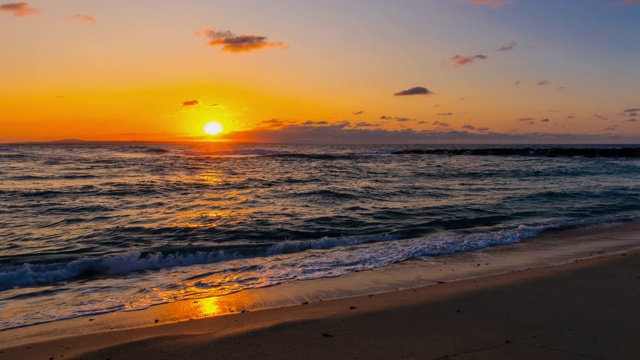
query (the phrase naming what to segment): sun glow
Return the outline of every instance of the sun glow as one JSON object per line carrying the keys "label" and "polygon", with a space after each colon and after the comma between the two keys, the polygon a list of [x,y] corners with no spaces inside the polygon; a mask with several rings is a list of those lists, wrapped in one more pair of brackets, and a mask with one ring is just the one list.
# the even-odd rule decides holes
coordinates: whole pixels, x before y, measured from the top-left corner
{"label": "sun glow", "polygon": [[204,132],[207,134],[211,135],[215,135],[220,133],[224,130],[222,124],[216,121],[210,121],[204,125]]}

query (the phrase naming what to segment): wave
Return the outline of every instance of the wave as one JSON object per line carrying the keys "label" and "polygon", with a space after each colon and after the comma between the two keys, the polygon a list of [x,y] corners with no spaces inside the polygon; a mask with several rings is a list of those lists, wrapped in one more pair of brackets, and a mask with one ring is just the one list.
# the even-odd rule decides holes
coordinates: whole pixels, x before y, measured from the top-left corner
{"label": "wave", "polygon": [[577,157],[596,158],[600,157],[611,158],[640,158],[640,147],[604,148],[535,148],[527,147],[525,148],[490,148],[468,149],[411,149],[395,151],[391,153],[398,155],[408,154],[415,155],[435,155],[458,156],[462,155],[473,156],[521,156],[544,157]]}
{"label": "wave", "polygon": [[189,252],[177,252],[166,254],[160,252],[145,254],[138,252],[131,252],[105,257],[83,258],[64,263],[11,265],[0,268],[0,290],[15,287],[47,284],[62,281],[95,277],[104,277],[121,275],[143,271],[195,265],[209,264],[240,259],[266,257],[275,255],[300,253],[308,250],[329,249],[376,243],[387,243],[391,254],[382,255],[366,268],[380,267],[414,258],[426,256],[434,256],[481,249],[492,246],[516,243],[524,239],[536,236],[545,231],[562,230],[590,226],[626,222],[639,219],[634,216],[608,216],[578,220],[555,222],[537,225],[521,225],[511,229],[504,229],[490,232],[416,238],[397,241],[403,237],[397,233],[374,236],[331,238],[326,238],[310,241],[297,241],[293,240],[276,243],[257,251],[243,252],[239,249]]}
{"label": "wave", "polygon": [[160,252],[144,255],[140,252],[130,252],[108,257],[80,258],[67,263],[37,264],[26,263],[19,266],[8,266],[0,268],[0,290],[18,286],[40,285],[80,278],[119,275],[148,270],[156,270],[166,268],[214,263],[251,257],[295,253],[313,249],[326,249],[341,246],[393,240],[399,239],[399,235],[384,235],[371,237],[333,238],[327,238],[311,241],[286,241],[275,244],[258,253],[248,254],[232,250],[200,251],[192,253],[180,252],[165,254]]}

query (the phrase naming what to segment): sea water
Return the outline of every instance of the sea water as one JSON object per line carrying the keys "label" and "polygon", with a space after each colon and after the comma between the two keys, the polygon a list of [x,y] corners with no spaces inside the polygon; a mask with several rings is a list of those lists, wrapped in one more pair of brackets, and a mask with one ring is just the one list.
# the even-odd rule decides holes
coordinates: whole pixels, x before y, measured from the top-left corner
{"label": "sea water", "polygon": [[178,144],[169,145],[93,144],[0,145],[0,330],[86,315],[147,308],[152,305],[227,294],[297,281],[334,277],[388,266],[396,263],[529,241],[547,232],[640,220],[640,146],[459,146],[387,145],[381,146]]}

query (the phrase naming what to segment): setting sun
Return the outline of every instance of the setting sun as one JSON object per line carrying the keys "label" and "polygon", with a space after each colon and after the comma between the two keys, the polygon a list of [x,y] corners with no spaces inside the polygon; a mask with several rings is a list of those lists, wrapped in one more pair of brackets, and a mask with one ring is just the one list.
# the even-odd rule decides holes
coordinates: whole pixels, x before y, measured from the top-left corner
{"label": "setting sun", "polygon": [[206,123],[204,127],[204,132],[207,134],[211,135],[215,135],[221,133],[223,130],[223,125],[216,121],[212,121],[207,123]]}

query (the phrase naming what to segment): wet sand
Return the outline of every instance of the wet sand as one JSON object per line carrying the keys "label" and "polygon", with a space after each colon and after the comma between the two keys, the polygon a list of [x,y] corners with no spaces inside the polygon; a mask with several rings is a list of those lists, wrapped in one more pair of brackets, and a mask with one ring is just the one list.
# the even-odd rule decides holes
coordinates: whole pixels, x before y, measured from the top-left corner
{"label": "wet sand", "polygon": [[280,359],[498,359],[634,359],[640,352],[640,259],[639,250],[555,266],[518,271],[505,274],[445,283],[419,288],[351,298],[314,302],[307,304],[169,324],[83,335],[1,349],[0,358],[5,359],[169,359],[255,359],[259,358]]}

